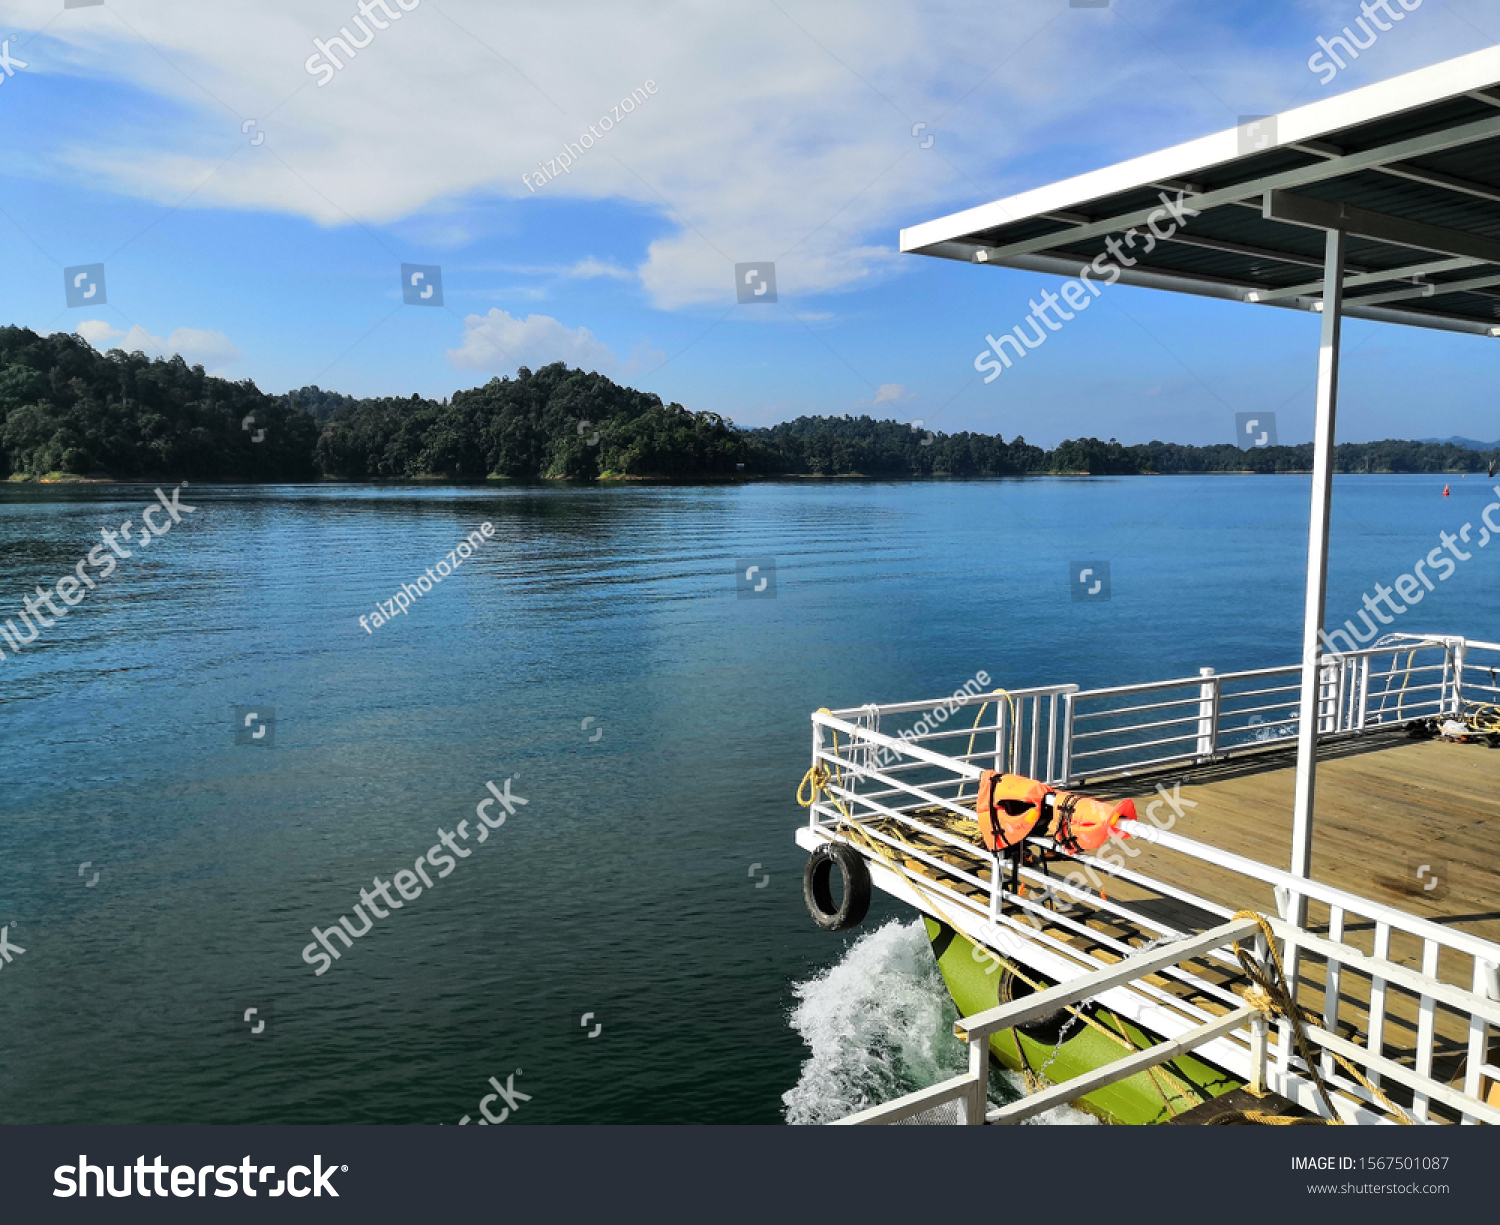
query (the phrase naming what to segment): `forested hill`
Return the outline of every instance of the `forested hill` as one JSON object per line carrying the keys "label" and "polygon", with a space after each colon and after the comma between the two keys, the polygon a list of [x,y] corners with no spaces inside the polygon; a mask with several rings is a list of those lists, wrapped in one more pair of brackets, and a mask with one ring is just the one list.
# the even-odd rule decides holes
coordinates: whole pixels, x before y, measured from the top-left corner
{"label": "forested hill", "polygon": [[[151,360],[139,353],[99,353],[77,336],[0,327],[0,477],[19,479],[65,476],[134,479],[279,481],[441,478],[594,479],[601,477],[709,478],[741,475],[1002,476],[1055,473],[1107,474],[1308,471],[1312,463],[1311,445],[1244,451],[1230,444],[1198,447],[1156,442],[1132,447],[1085,437],[1048,450],[998,435],[933,433],[867,416],[802,418],[769,428],[743,429],[715,413],[696,412],[558,362],[436,401],[419,397],[358,399],[313,387],[271,396],[249,382],[218,379],[180,359]],[[1344,472],[1484,472],[1500,453],[1446,443],[1388,442],[1340,445],[1337,465]]]}

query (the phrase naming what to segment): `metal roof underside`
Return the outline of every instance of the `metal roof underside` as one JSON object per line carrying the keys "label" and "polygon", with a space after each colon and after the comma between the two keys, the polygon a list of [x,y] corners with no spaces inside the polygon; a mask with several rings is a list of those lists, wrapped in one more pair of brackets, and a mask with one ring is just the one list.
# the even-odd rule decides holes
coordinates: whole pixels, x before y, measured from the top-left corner
{"label": "metal roof underside", "polygon": [[[1334,225],[1348,231],[1344,311],[1346,316],[1487,335],[1500,335],[1500,48],[1489,49],[1275,116],[1253,132],[1234,129],[901,231],[902,251],[1076,277],[1099,256],[1116,265],[1107,243],[1135,229],[1134,268],[1118,265],[1125,283],[1295,309],[1320,310],[1326,230]],[[1192,215],[1166,241],[1159,238],[1173,220],[1161,206],[1179,194]],[[1147,243],[1147,218],[1157,215],[1157,239]],[[1261,148],[1252,147],[1261,133],[1275,133]]]}

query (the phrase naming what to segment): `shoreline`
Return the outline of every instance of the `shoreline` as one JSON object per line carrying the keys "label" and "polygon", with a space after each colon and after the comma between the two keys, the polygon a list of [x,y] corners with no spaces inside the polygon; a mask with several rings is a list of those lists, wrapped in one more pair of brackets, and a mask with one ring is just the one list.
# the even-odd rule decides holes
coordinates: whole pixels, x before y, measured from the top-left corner
{"label": "shoreline", "polygon": [[[490,476],[481,480],[452,478],[430,474],[410,477],[353,479],[322,477],[306,480],[270,480],[189,478],[197,486],[305,486],[309,487],[374,486],[390,487],[413,486],[488,487],[498,485],[527,488],[645,485],[727,485],[781,483],[853,481],[912,484],[1077,479],[1152,479],[1182,477],[1311,477],[1310,470],[1255,471],[1237,470],[1112,473],[1108,472],[1066,471],[976,475],[937,474],[929,475],[849,473],[827,474],[807,473],[710,475],[687,476],[611,475],[585,479],[554,477],[522,478]],[[0,481],[0,486],[137,486],[181,482],[181,476],[162,475],[119,478],[102,475],[49,474],[40,478],[17,474]],[[1404,476],[1451,480],[1454,476],[1465,479],[1466,472],[1335,472],[1336,477],[1363,477]]]}

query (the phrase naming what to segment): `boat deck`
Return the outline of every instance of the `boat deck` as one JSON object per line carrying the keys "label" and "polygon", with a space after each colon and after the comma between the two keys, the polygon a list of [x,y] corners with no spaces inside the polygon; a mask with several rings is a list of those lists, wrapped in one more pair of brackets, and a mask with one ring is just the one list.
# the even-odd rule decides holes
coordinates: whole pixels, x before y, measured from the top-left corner
{"label": "boat deck", "polygon": [[[1500,944],[1500,753],[1479,744],[1413,740],[1398,730],[1320,748],[1315,799],[1312,877],[1319,881]],[[1177,833],[1283,870],[1289,870],[1295,774],[1294,746],[1212,764],[1109,780],[1078,788],[1091,794],[1136,798],[1142,817],[1158,782],[1168,790],[1180,779],[1184,811],[1171,828]],[[1185,864],[1179,857],[1145,844],[1130,864],[1136,870],[1229,907],[1275,908],[1270,888],[1205,863]],[[1156,812],[1165,821],[1172,813],[1165,803]],[[1419,878],[1423,864],[1433,869]]]}
{"label": "boat deck", "polygon": [[[1500,944],[1500,861],[1494,846],[1500,831],[1500,753],[1480,745],[1414,740],[1394,729],[1319,748],[1312,875],[1318,881]],[[1183,812],[1171,824],[1172,832],[1283,870],[1289,869],[1296,749],[1279,747],[1225,761],[1088,781],[1075,789],[1107,798],[1134,798],[1143,821],[1159,782],[1169,795],[1179,783]],[[1132,839],[1129,869],[1229,909],[1277,913],[1271,886],[1222,868]],[[1154,935],[1119,914],[1080,904],[1070,914],[1100,939],[1058,924],[1046,924],[1046,932],[1105,964],[1123,956],[1109,941],[1137,948]],[[880,820],[872,826],[988,882],[991,861],[979,842],[976,822],[933,814],[923,818],[974,844],[974,853]],[[1188,932],[1208,930],[1223,918],[1128,881],[1108,881],[1109,900]],[[1422,1007],[1414,996],[1390,990],[1379,1003],[1384,1056],[1411,1067],[1417,1058]],[[1448,1083],[1461,1082],[1469,1033],[1467,1024],[1441,1006],[1434,1011],[1433,1073]],[[1338,987],[1337,1030],[1364,1045],[1371,1016],[1371,981],[1344,973]],[[1319,957],[1305,956],[1298,965],[1299,997],[1307,1007],[1323,1013],[1326,966]],[[979,902],[985,892],[914,857],[901,856],[907,873],[936,880]],[[1389,960],[1422,969],[1423,943],[1398,931],[1389,934]],[[1375,952],[1375,925],[1352,917],[1332,935],[1369,953]],[[1164,975],[1148,981],[1217,1015],[1226,1005]],[[1468,973],[1445,953],[1428,971],[1458,987],[1469,988]],[[1233,987],[1238,976],[1221,963],[1201,961],[1191,968],[1209,982]],[[1332,915],[1315,901],[1308,914],[1308,930],[1327,934]],[[1172,809],[1164,802],[1154,812],[1160,824],[1170,820]],[[1393,1086],[1392,1098],[1410,1100]]]}

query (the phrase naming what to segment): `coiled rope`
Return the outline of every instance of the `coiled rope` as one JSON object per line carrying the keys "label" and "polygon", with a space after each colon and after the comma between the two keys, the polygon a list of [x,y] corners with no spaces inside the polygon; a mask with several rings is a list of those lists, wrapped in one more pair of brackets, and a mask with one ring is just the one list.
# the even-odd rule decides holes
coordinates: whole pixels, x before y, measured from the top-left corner
{"label": "coiled rope", "polygon": [[[1232,949],[1251,984],[1241,993],[1246,1002],[1269,1020],[1280,1018],[1289,1019],[1298,1051],[1330,1117],[1326,1118],[1299,1118],[1254,1111],[1231,1112],[1211,1119],[1212,1124],[1249,1123],[1263,1125],[1343,1125],[1344,1121],[1334,1107],[1331,1092],[1313,1056],[1305,1025],[1319,1023],[1317,1015],[1295,1001],[1288,985],[1284,968],[1276,947],[1275,936],[1266,918],[1253,910],[1242,910],[1233,915],[1234,920],[1253,919],[1259,926],[1269,952],[1269,964],[1261,963],[1236,939]],[[1403,1125],[1415,1122],[1351,1062],[1339,1054],[1329,1051],[1330,1056]]]}
{"label": "coiled rope", "polygon": [[1470,730],[1477,734],[1495,735],[1500,733],[1500,705],[1475,703],[1467,705],[1456,717]]}

